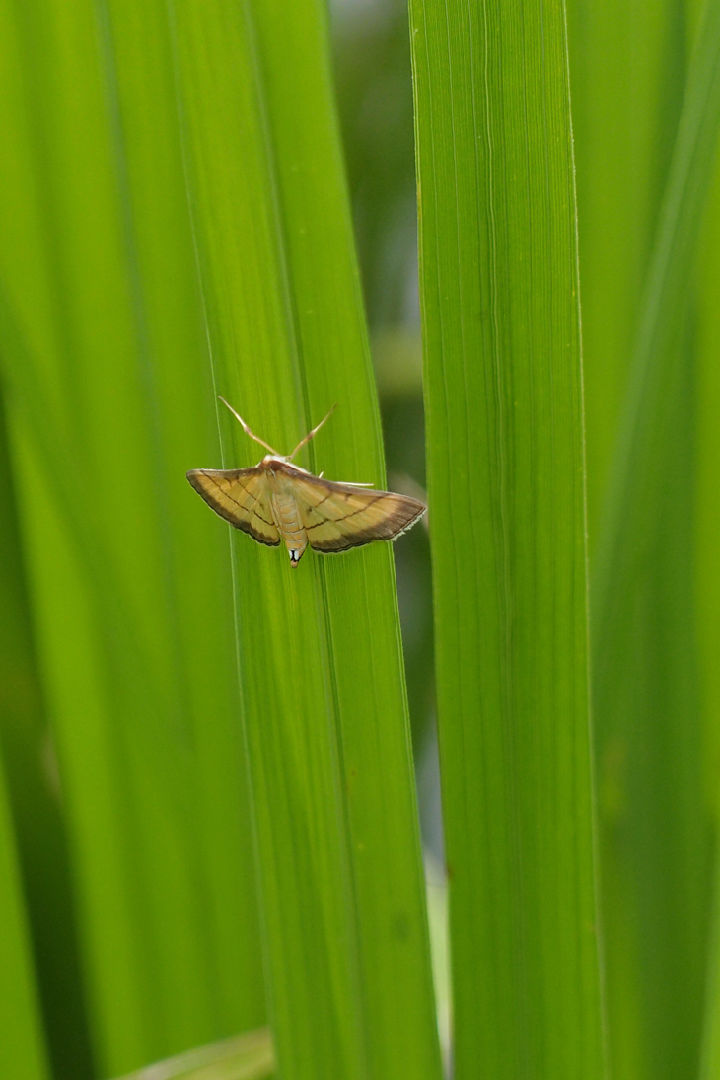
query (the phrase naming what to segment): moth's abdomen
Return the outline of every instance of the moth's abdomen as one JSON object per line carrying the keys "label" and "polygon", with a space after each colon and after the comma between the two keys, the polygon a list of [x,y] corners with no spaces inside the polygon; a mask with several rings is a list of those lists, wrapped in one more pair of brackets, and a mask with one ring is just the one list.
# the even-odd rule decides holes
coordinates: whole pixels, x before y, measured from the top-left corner
{"label": "moth's abdomen", "polygon": [[293,566],[297,565],[307,546],[307,536],[301,520],[299,509],[293,495],[289,493],[281,493],[272,495],[271,502],[274,520],[282,539],[285,543]]}

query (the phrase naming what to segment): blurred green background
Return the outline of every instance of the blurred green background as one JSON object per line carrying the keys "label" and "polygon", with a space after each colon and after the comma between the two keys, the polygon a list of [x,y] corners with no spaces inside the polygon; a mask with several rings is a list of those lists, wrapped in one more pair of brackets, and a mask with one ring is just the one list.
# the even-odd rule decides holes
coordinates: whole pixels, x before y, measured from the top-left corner
{"label": "blurred green background", "polygon": [[[268,900],[269,868],[262,872],[257,920],[256,836],[272,837],[267,864],[284,861],[281,832],[248,809],[261,788],[272,805],[279,776],[239,724],[240,711],[271,690],[263,681],[237,687],[236,646],[292,653],[295,631],[322,636],[321,653],[354,653],[324,606],[329,594],[357,599],[341,570],[309,570],[297,602],[284,599],[291,583],[273,568],[248,585],[249,555],[229,556],[225,531],[185,487],[186,467],[254,464],[255,454],[215,412],[214,393],[224,393],[264,439],[289,448],[339,394],[347,397],[312,451],[318,470],[330,459],[340,479],[383,480],[372,379],[361,363],[334,382],[297,359],[273,366],[284,345],[263,328],[286,318],[297,355],[310,350],[303,295],[290,315],[270,291],[274,279],[301,275],[292,239],[286,266],[253,192],[264,187],[261,153],[254,188],[242,179],[275,116],[270,35],[292,50],[281,6],[252,0],[265,13],[240,47],[247,5],[215,4],[211,30],[198,3],[8,1],[0,17],[0,99],[3,103],[0,286],[0,467],[6,482],[0,525],[1,890],[5,942],[0,987],[3,1077],[105,1078],[267,1023],[266,989],[282,965],[282,952],[261,957],[261,934],[302,938],[304,911],[289,930],[282,896]],[[720,758],[720,575],[718,571],[720,192],[715,154],[720,106],[720,5],[689,0],[568,0],[567,25],[577,192],[583,346],[595,809],[609,1074],[621,1080],[720,1080],[720,975],[713,857]],[[342,151],[380,410],[388,486],[414,495],[426,486],[410,40],[407,8],[394,0],[334,0],[330,12],[330,60]],[[410,718],[435,964],[435,989],[445,1061],[449,1061],[443,829],[436,727],[430,540],[423,525],[394,547],[407,700],[397,659],[391,567],[382,554],[362,565],[371,589],[390,597],[379,615],[378,639],[387,655],[387,716]],[[412,786],[402,774],[388,820],[398,821],[397,850],[411,850],[398,878],[407,890],[412,935],[424,919],[413,868]],[[329,949],[326,972],[348,1015],[317,1018],[353,1047],[354,1004],[343,964]],[[216,1077],[272,1075],[267,1036],[260,1051],[232,1046]],[[326,303],[352,310],[354,271],[328,258]],[[304,838],[321,875],[335,850],[332,808]],[[403,976],[419,988],[407,1040],[427,1027],[426,945],[419,945],[417,973]],[[329,886],[322,933],[344,944],[354,922]],[[309,69],[326,41],[320,5],[306,4]],[[292,746],[309,791],[321,792],[312,754]],[[257,364],[237,377],[228,357],[253,350],[258,319]],[[430,1034],[407,1076],[421,1076],[435,1053]],[[245,268],[279,266],[243,294]],[[290,236],[293,197],[272,192]],[[248,86],[252,74],[271,89],[258,107]],[[265,637],[256,605],[274,596]],[[337,1076],[383,1076],[367,1063]],[[330,1075],[306,1059],[295,1075]],[[228,210],[213,186],[226,170]],[[348,395],[354,386],[361,402],[354,422]],[[233,587],[248,604],[233,614]],[[338,166],[331,149],[316,170]],[[306,693],[328,685],[314,672]],[[473,558],[473,536],[456,538]],[[283,181],[292,190],[292,155]]]}

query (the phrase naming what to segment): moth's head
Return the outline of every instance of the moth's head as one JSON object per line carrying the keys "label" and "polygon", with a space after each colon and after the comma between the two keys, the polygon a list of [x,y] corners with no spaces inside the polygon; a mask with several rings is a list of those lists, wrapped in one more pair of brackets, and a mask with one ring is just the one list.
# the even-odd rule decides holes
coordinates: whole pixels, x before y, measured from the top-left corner
{"label": "moth's head", "polygon": [[287,473],[298,472],[307,475],[312,475],[308,470],[293,463],[290,456],[272,455],[267,455],[259,462],[257,467],[267,469],[271,471],[278,469],[282,472],[283,470]]}
{"label": "moth's head", "polygon": [[269,454],[262,459],[258,467],[271,468],[279,464],[286,464],[290,460],[286,457],[274,454]]}

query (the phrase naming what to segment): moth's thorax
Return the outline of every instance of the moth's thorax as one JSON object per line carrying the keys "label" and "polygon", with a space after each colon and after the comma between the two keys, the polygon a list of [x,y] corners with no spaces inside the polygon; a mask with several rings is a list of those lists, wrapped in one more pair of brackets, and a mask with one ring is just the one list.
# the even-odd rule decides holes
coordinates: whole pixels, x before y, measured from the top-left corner
{"label": "moth's thorax", "polygon": [[268,471],[272,471],[279,466],[287,464],[287,458],[276,455],[267,455],[259,462],[257,467],[267,469]]}

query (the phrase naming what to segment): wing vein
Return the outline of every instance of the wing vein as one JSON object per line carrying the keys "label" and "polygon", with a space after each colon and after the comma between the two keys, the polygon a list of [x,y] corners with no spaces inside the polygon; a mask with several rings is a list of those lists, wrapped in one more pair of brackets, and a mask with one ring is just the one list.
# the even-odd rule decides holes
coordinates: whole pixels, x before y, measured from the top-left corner
{"label": "wing vein", "polygon": [[[367,511],[376,502],[385,497],[386,493],[379,493],[374,499],[365,505],[358,508],[345,515],[335,518],[327,517],[324,520],[313,525],[305,526],[306,531],[310,531],[321,526],[330,524],[343,522],[359,514]],[[317,510],[317,505],[311,508]]]}
{"label": "wing vein", "polygon": [[256,517],[270,527],[275,527],[273,522],[267,520],[255,510],[253,509],[253,505],[259,502],[258,498],[243,484],[239,477],[234,481],[241,484],[240,485],[252,500],[250,507],[234,498],[228,489],[225,488],[210,474],[206,472],[205,476],[210,479],[217,489],[221,492],[223,496],[248,513]]}

